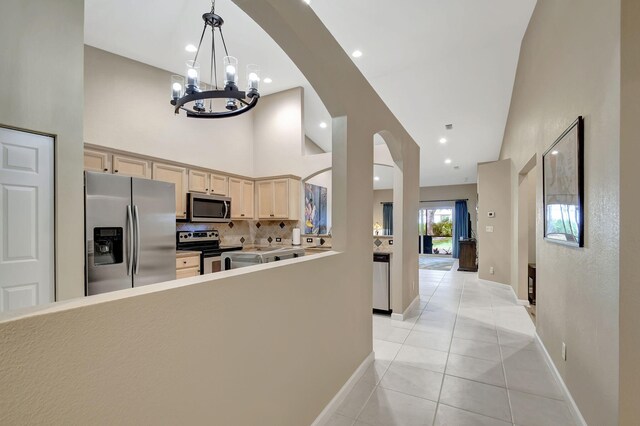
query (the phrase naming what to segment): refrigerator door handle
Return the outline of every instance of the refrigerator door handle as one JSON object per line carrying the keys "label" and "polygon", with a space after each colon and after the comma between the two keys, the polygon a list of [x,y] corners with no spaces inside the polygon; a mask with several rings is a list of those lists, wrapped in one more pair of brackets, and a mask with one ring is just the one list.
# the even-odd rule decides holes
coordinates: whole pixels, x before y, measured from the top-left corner
{"label": "refrigerator door handle", "polygon": [[128,235],[129,248],[128,253],[128,262],[127,275],[130,277],[133,271],[134,255],[134,230],[132,210],[131,205],[127,205],[127,210]]}
{"label": "refrigerator door handle", "polygon": [[138,206],[134,205],[135,229],[136,240],[135,249],[135,267],[134,274],[138,274],[139,270],[139,259],[141,243],[140,234],[140,230],[139,215]]}

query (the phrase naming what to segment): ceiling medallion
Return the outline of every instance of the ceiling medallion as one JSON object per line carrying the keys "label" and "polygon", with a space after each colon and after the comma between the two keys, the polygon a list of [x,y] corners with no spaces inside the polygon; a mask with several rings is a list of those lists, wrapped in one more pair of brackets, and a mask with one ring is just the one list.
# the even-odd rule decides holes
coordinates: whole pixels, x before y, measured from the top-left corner
{"label": "ceiling medallion", "polygon": [[[174,74],[171,78],[171,91],[172,99],[170,103],[175,107],[175,114],[179,114],[180,110],[185,111],[187,116],[193,118],[221,118],[237,116],[252,109],[257,103],[260,96],[258,90],[259,80],[259,68],[253,64],[248,65],[246,73],[247,83],[247,91],[240,91],[238,87],[238,61],[235,57],[229,56],[222,29],[224,22],[221,16],[215,14],[215,0],[212,0],[211,12],[203,14],[204,26],[194,59],[187,62],[186,77]],[[201,81],[200,66],[197,60],[204,37],[209,26],[212,34],[210,70],[211,84],[207,84]],[[223,59],[224,83],[222,89],[218,84],[215,37],[217,28],[225,55]],[[223,101],[213,102],[218,99]]]}

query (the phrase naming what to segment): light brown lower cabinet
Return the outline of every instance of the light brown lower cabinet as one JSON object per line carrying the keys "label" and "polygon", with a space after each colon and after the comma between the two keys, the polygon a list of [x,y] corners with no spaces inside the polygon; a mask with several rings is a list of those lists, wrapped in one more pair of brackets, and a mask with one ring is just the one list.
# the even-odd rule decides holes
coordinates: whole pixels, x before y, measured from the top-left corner
{"label": "light brown lower cabinet", "polygon": [[201,266],[200,263],[200,255],[193,255],[195,256],[183,257],[176,257],[176,279],[184,278],[188,277],[192,277],[200,275]]}

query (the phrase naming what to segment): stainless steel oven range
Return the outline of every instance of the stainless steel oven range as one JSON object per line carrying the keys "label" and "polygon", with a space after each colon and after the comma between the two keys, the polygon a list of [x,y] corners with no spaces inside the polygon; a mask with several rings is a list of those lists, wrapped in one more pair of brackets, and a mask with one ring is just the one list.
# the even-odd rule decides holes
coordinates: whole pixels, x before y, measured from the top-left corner
{"label": "stainless steel oven range", "polygon": [[223,270],[221,259],[222,253],[242,250],[242,246],[221,246],[219,234],[218,230],[206,230],[202,231],[181,231],[177,232],[176,241],[176,250],[201,251],[201,274],[213,273]]}

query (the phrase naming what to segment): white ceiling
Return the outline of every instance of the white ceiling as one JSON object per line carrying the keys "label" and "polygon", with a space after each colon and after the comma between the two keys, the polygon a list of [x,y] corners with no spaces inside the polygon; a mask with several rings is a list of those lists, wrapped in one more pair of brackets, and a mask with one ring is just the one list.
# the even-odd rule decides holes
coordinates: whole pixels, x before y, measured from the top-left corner
{"label": "white ceiling", "polygon": [[[476,163],[498,159],[508,111],[521,41],[535,4],[536,0],[312,0],[311,6],[347,52],[360,49],[364,56],[353,60],[393,112],[421,147],[421,186],[427,186],[476,182]],[[173,72],[184,73],[184,62],[193,57],[183,49],[187,43],[197,44],[203,23],[201,15],[210,9],[210,0],[85,0],[85,40],[87,44]],[[305,124],[307,135],[326,151],[330,150],[330,127],[321,130],[319,123],[324,121],[330,124],[330,117],[318,97],[293,63],[267,34],[229,0],[217,0],[217,11],[225,20],[224,32],[230,54],[239,58],[242,70],[249,60],[260,65],[262,76],[273,78],[273,84],[261,86],[261,94],[267,94],[298,86],[305,87]],[[445,124],[454,124],[453,130],[445,130]],[[449,141],[445,144],[438,143],[443,136]],[[443,162],[448,157],[453,161],[449,166]],[[205,56],[201,62],[207,63],[210,56]]]}

